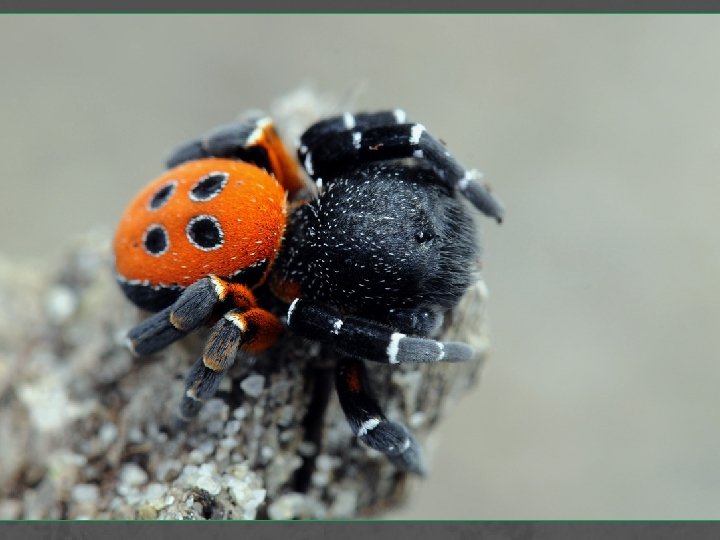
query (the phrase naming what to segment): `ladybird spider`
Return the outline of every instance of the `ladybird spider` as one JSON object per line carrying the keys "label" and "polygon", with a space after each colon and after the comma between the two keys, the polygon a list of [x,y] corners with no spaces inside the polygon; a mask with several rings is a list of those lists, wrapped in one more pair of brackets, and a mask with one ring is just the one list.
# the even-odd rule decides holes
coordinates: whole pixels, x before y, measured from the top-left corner
{"label": "ladybird spider", "polygon": [[124,292],[138,307],[157,312],[128,332],[129,347],[139,356],[154,353],[204,324],[213,324],[203,354],[187,374],[186,391],[178,412],[179,424],[185,425],[216,392],[221,379],[234,362],[238,351],[259,352],[272,346],[284,329],[279,318],[258,305],[253,291],[266,282],[273,294],[288,305],[285,325],[295,334],[333,346],[339,356],[335,379],[339,400],[353,433],[368,446],[382,452],[400,469],[422,474],[423,464],[419,446],[406,426],[387,419],[368,385],[364,361],[389,364],[468,360],[473,348],[463,343],[434,341],[445,314],[455,306],[474,280],[478,249],[476,225],[460,194],[483,213],[501,222],[503,207],[478,180],[477,174],[462,167],[421,124],[407,123],[402,110],[376,113],[338,116],[315,123],[301,137],[297,157],[318,188],[318,196],[288,205],[287,196],[296,197],[304,186],[297,167],[267,118],[222,127],[177,149],[168,160],[168,171],[145,188],[127,208],[115,236],[116,276]]}

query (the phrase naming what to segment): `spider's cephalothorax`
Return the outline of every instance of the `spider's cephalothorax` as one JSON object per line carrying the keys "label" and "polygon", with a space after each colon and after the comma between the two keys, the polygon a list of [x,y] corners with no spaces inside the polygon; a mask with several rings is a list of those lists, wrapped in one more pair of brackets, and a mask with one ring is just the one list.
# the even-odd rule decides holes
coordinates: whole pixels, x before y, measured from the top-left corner
{"label": "spider's cephalothorax", "polygon": [[347,314],[355,314],[384,322],[390,310],[422,307],[446,310],[454,306],[472,282],[473,262],[477,254],[474,223],[459,200],[451,196],[447,189],[435,182],[435,172],[426,165],[391,163],[367,164],[330,182],[319,197],[296,210],[289,219],[287,239],[276,263],[274,276],[283,282],[297,284],[299,296],[336,308]]}
{"label": "spider's cephalothorax", "polygon": [[222,376],[231,366],[239,349],[255,352],[269,348],[283,331],[279,319],[258,305],[253,290],[268,280],[272,292],[288,305],[286,326],[296,334],[334,346],[337,352],[336,384],[340,401],[353,432],[369,446],[384,453],[398,466],[411,472],[423,472],[420,449],[407,428],[386,418],[368,387],[364,361],[387,363],[462,361],[471,358],[472,350],[467,344],[432,340],[446,313],[455,306],[474,280],[479,249],[474,221],[466,201],[500,222],[503,208],[471,171],[466,171],[421,124],[406,123],[403,112],[335,116],[312,125],[301,138],[297,157],[318,187],[317,197],[293,201],[291,212],[286,207],[286,193],[295,198],[304,185],[268,118],[224,127],[177,150],[167,164],[172,168],[138,195],[125,214],[115,238],[117,278],[128,297],[140,307],[158,312],[129,331],[129,346],[138,354],[154,353],[203,324],[215,321],[204,352],[189,373],[179,415],[181,423],[187,422],[216,391]]}

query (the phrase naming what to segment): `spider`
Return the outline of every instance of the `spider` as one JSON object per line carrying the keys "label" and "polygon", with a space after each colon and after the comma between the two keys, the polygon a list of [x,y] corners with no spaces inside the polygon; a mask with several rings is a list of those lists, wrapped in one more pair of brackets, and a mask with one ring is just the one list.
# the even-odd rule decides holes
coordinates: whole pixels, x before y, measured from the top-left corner
{"label": "spider", "polygon": [[[128,298],[140,308],[156,312],[128,332],[128,346],[138,355],[152,354],[203,325],[212,325],[203,353],[190,370],[178,415],[179,425],[186,425],[214,393],[239,351],[258,352],[272,347],[287,326],[292,333],[333,346],[338,356],[335,380],[340,403],[352,431],[366,445],[387,455],[398,468],[421,474],[424,469],[420,447],[405,425],[387,419],[369,387],[365,361],[388,364],[466,361],[474,352],[468,344],[433,340],[445,317],[473,283],[479,250],[476,226],[466,200],[483,213],[501,222],[504,210],[496,198],[420,124],[407,122],[403,110],[335,116],[315,123],[301,136],[297,154],[300,163],[317,187],[317,194],[307,198],[302,175],[267,117],[221,127],[176,149],[167,163],[169,170],[141,191],[123,215],[114,240],[117,280]],[[257,304],[255,290],[265,286],[288,307],[284,321]]]}

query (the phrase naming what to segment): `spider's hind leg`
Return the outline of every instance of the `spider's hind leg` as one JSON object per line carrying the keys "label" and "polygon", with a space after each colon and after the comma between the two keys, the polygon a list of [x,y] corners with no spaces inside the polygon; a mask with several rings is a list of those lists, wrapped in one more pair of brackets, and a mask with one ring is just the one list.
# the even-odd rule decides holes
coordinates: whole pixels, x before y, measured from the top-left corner
{"label": "spider's hind leg", "polygon": [[345,357],[338,362],[336,373],[336,386],[340,402],[352,431],[363,443],[387,456],[393,464],[402,470],[421,475],[426,472],[420,446],[407,428],[401,424],[387,419],[369,388],[365,367],[362,361]]}

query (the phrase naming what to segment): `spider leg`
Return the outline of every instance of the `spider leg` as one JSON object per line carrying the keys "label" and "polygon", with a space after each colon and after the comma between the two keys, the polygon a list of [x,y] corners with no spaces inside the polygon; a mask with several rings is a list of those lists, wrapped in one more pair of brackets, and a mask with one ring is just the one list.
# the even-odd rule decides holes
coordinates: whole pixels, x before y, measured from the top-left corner
{"label": "spider leg", "polygon": [[[425,160],[435,169],[439,182],[451,191],[458,190],[481,212],[501,222],[504,212],[503,206],[480,181],[482,175],[474,170],[466,170],[450,153],[442,143],[430,134],[423,125],[415,123],[396,123],[388,125],[373,125],[369,127],[359,126],[322,134],[323,129],[317,128],[320,133],[309,138],[312,144],[305,144],[298,153],[307,172],[316,182],[326,178],[332,178],[366,163],[398,159],[412,158]],[[335,118],[333,126],[337,128],[340,121]]]}
{"label": "spider leg", "polygon": [[422,475],[425,471],[421,449],[413,436],[405,426],[387,419],[369,388],[365,367],[362,361],[343,357],[338,363],[336,371],[336,386],[340,403],[353,433],[366,445],[385,454],[399,469]]}
{"label": "spider leg", "polygon": [[307,154],[315,152],[320,142],[327,136],[333,136],[351,130],[363,130],[375,127],[387,126],[405,123],[406,119],[406,114],[403,110],[397,109],[393,111],[383,111],[375,113],[365,113],[355,114],[347,113],[322,120],[314,124],[301,135],[298,151],[299,162],[304,162]]}
{"label": "spider leg", "polygon": [[166,162],[168,169],[187,161],[212,157],[234,159],[254,164],[272,174],[291,195],[305,187],[294,160],[287,151],[274,127],[271,118],[260,116],[242,122],[238,122],[218,127],[198,139],[188,142],[174,150]]}
{"label": "spider leg", "polygon": [[224,375],[233,364],[240,349],[247,352],[259,352],[268,348],[277,340],[282,331],[282,324],[273,314],[260,308],[255,307],[245,311],[234,309],[225,314],[213,327],[201,358],[197,360],[186,377],[186,390],[178,411],[175,428],[182,428],[197,414],[206,400],[214,396]]}
{"label": "spider leg", "polygon": [[473,353],[473,348],[462,342],[441,342],[430,339],[403,334],[375,321],[355,316],[342,317],[338,312],[306,300],[295,299],[288,309],[287,325],[293,332],[310,339],[334,345],[338,351],[354,358],[389,364],[405,363],[448,362],[457,362],[469,360]]}
{"label": "spider leg", "polygon": [[159,351],[207,322],[218,304],[229,298],[237,306],[245,309],[255,306],[254,296],[245,286],[228,282],[215,276],[209,276],[198,281],[187,287],[175,302],[168,307],[144,320],[129,331],[127,337],[128,346],[136,355],[148,355]]}

